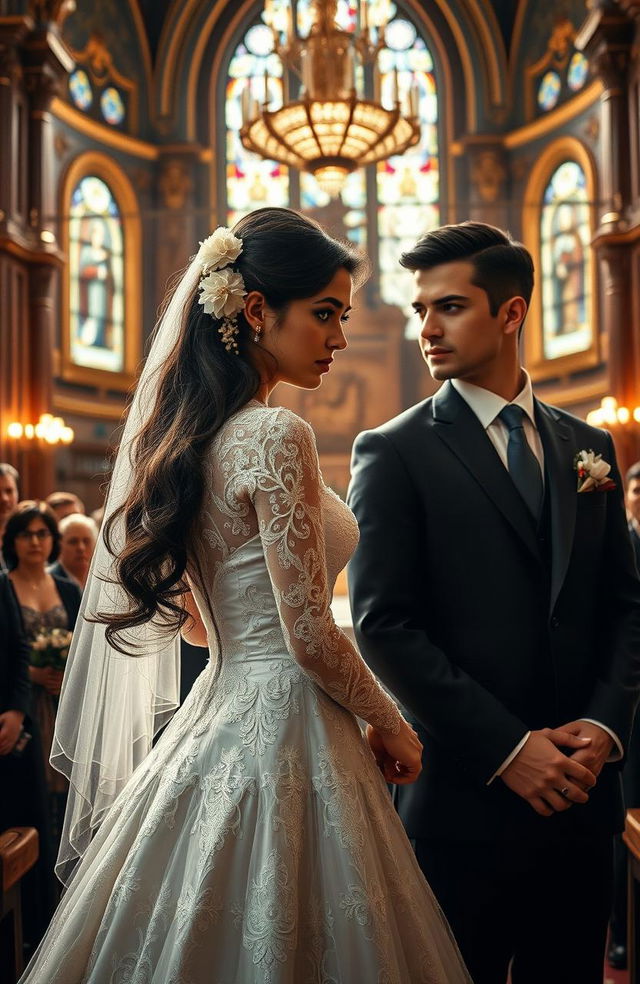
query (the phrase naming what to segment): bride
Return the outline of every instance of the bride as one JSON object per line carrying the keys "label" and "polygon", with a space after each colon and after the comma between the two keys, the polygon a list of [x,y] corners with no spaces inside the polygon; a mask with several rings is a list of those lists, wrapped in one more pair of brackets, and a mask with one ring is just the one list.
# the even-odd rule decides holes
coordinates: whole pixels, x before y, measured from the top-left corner
{"label": "bride", "polygon": [[[345,344],[344,327],[365,262],[351,248],[328,237],[317,224],[286,209],[265,208],[240,220],[232,231],[220,227],[202,244],[161,319],[125,428],[108,498],[104,540],[96,553],[63,685],[52,761],[72,783],[57,873],[68,886],[51,924],[22,979],[25,984],[304,984],[468,984],[469,978],[449,929],[417,864],[384,782],[412,783],[419,775],[422,745],[331,616],[333,582],[355,548],[358,527],[347,506],[322,482],[312,430],[292,412],[266,403],[278,381],[313,390]],[[210,649],[211,659],[176,715],[178,634]],[[171,719],[153,748],[153,735]]]}

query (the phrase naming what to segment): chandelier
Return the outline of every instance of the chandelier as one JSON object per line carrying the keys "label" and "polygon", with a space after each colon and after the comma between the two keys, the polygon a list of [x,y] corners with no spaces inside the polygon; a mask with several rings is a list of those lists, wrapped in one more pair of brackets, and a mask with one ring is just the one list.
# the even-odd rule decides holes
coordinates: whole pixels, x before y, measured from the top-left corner
{"label": "chandelier", "polygon": [[[391,105],[383,105],[380,97],[381,83],[378,56],[385,46],[385,30],[391,14],[391,3],[387,0],[360,0],[356,29],[353,33],[344,30],[336,23],[338,0],[313,0],[314,21],[306,38],[298,36],[290,1],[276,10],[275,0],[265,0],[264,20],[273,33],[275,50],[283,65],[298,77],[301,85],[299,98],[276,109],[270,109],[269,75],[265,71],[263,100],[256,100],[248,83],[242,98],[243,123],[240,134],[244,148],[268,160],[274,160],[312,174],[323,189],[333,197],[339,194],[348,175],[360,167],[401,154],[419,141],[418,105],[419,95],[416,79],[401,100],[397,70],[393,71]],[[371,99],[363,96],[365,77],[374,93]]]}

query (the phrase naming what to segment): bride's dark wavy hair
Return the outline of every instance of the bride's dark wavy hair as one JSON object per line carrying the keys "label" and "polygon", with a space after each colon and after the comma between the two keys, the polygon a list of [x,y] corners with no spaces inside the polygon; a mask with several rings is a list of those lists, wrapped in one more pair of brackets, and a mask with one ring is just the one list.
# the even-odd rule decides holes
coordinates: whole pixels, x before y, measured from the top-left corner
{"label": "bride's dark wavy hair", "polygon": [[[186,307],[178,339],[158,376],[154,408],[134,440],[132,456],[133,477],[130,494],[104,525],[105,544],[115,559],[115,575],[130,600],[126,612],[98,613],[97,620],[106,624],[106,639],[115,650],[133,655],[125,633],[154,619],[170,630],[179,631],[188,617],[178,600],[186,589],[185,575],[190,539],[199,515],[205,489],[203,460],[205,451],[226,420],[257,394],[261,378],[251,359],[252,331],[242,312],[238,315],[238,354],[226,350],[218,332],[221,322],[203,311],[196,288]],[[368,272],[368,260],[349,244],[333,239],[314,221],[285,208],[263,208],[248,214],[232,230],[243,241],[243,251],[231,267],[242,274],[247,292],[259,291],[281,322],[291,301],[317,295],[342,267],[349,272],[358,286]],[[121,550],[114,549],[114,525],[124,523],[124,545]]]}

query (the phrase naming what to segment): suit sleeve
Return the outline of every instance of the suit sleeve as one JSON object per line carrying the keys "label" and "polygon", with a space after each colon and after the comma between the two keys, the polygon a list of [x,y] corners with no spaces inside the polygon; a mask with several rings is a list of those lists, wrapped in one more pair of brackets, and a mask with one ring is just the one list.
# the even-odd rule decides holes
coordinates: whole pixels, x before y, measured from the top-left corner
{"label": "suit sleeve", "polygon": [[607,616],[599,641],[601,660],[597,683],[583,717],[601,722],[617,735],[626,751],[629,739],[640,686],[640,585],[624,507],[623,484],[615,457],[615,451],[611,437],[607,433],[607,449],[602,456],[612,464],[611,476],[616,484],[616,490],[606,493],[608,499],[604,557],[601,564],[602,577],[601,588],[602,607]]}
{"label": "suit sleeve", "polygon": [[430,639],[425,627],[424,611],[428,611],[430,592],[426,571],[424,524],[438,519],[428,517],[398,451],[386,435],[372,431],[361,434],[354,445],[349,502],[360,526],[360,541],[349,567],[349,586],[356,636],[361,652],[372,669],[406,709],[411,717],[466,767],[484,785],[528,732],[528,727],[487,690],[462,670]]}
{"label": "suit sleeve", "polygon": [[7,645],[6,657],[9,683],[3,710],[17,710],[26,715],[29,711],[30,695],[31,690],[29,674],[30,654],[29,645],[23,630],[20,615],[7,578],[3,578],[1,593],[0,612],[4,625],[4,632]]}

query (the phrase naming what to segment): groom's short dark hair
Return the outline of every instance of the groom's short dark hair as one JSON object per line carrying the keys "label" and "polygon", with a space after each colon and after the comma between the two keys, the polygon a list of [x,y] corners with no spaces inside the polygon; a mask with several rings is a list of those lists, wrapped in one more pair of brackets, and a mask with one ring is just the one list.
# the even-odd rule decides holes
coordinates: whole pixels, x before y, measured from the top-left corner
{"label": "groom's short dark hair", "polygon": [[525,246],[513,239],[510,234],[496,227],[480,222],[466,221],[459,224],[446,225],[431,231],[419,239],[415,247],[401,255],[400,264],[411,271],[427,269],[446,263],[467,260],[473,263],[475,273],[471,282],[487,292],[491,314],[495,316],[503,303],[511,297],[520,296],[529,304],[534,282],[534,267],[532,258]]}

